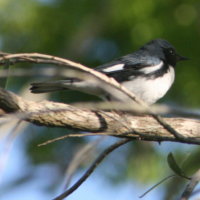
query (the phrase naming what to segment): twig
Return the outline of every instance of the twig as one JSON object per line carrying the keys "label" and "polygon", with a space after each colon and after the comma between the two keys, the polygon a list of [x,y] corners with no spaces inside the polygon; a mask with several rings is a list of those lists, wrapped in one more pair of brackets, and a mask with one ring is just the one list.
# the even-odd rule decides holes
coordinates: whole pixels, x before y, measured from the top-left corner
{"label": "twig", "polygon": [[76,153],[69,165],[66,171],[66,182],[64,186],[66,190],[68,188],[72,179],[73,175],[78,167],[79,166],[84,162],[85,163],[92,151],[94,151],[97,147],[97,145],[105,139],[105,136],[101,136],[101,137],[92,142],[91,142],[87,144]]}
{"label": "twig", "polygon": [[160,181],[148,189],[146,192],[139,196],[139,198],[142,198],[154,189],[161,184],[169,179],[176,177],[178,175],[172,174],[174,175],[170,175],[164,178]]}
{"label": "twig", "polygon": [[191,180],[187,185],[180,199],[181,200],[188,200],[190,197],[194,189],[199,182],[200,180],[200,168],[191,178]]}
{"label": "twig", "polygon": [[[190,141],[190,142],[194,141],[194,139],[186,138],[175,130],[174,128],[167,123],[166,122],[164,119],[157,115],[153,114],[152,115],[154,118],[155,119],[167,130],[173,135],[174,135],[175,138],[183,142]],[[200,140],[199,138],[195,138],[195,143],[196,141],[199,145],[200,144]]]}
{"label": "twig", "polygon": [[131,141],[131,139],[126,138],[128,139],[123,139],[115,143],[103,151],[92,164],[80,179],[71,187],[60,195],[53,199],[54,200],[61,200],[68,196],[78,188],[92,173],[95,169],[107,155],[113,151],[120,146]]}
{"label": "twig", "polygon": [[49,144],[55,142],[59,140],[62,140],[67,138],[78,137],[92,136],[96,136],[99,134],[97,133],[83,133],[79,134],[67,134],[63,136],[57,137],[53,139],[49,140],[37,145],[39,147]]}
{"label": "twig", "polygon": [[21,120],[17,120],[15,124],[9,132],[7,140],[5,142],[4,148],[0,156],[0,180],[2,177],[1,178],[2,174],[3,169],[4,170],[7,159],[11,149],[11,147],[15,138],[16,138],[17,134],[18,134],[17,129],[21,123],[22,122]]}

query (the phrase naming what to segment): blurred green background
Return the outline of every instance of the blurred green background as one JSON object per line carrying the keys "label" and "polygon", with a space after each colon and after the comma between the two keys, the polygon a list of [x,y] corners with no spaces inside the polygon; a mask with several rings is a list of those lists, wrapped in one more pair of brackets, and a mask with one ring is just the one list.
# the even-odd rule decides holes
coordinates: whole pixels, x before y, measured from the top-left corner
{"label": "blurred green background", "polygon": [[[196,0],[167,0],[104,0],[98,1],[92,0],[0,0],[0,45],[1,51],[13,53],[28,52],[36,52],[54,55],[70,59],[90,67],[94,67],[109,61],[115,58],[132,52],[151,39],[164,38],[172,43],[180,54],[189,58],[187,62],[179,63],[176,69],[176,80],[171,90],[161,102],[181,106],[198,109],[200,105],[200,69],[199,65],[200,59],[199,53],[200,49],[199,43],[200,39],[200,2]],[[112,159],[107,159],[98,173],[113,185],[122,184],[128,181],[146,188],[171,173],[166,160],[168,152],[173,151],[181,163],[188,153],[190,158],[186,168],[192,174],[199,166],[199,148],[189,145],[165,143],[160,145],[149,142],[134,142],[117,153],[113,153]],[[38,149],[37,144],[54,137],[73,132],[72,130],[42,128],[31,125],[18,139],[24,144],[24,150],[31,164],[27,172],[10,184],[9,189],[31,181],[31,174],[39,166],[53,163],[59,172],[57,177],[53,179],[48,187],[51,192],[56,190],[57,184],[63,181],[63,174],[73,154],[84,144],[90,142],[93,138],[66,140],[49,145]],[[62,92],[53,94],[50,98],[59,102],[89,101],[95,98],[75,92]],[[178,195],[182,186],[185,182],[181,179],[174,179],[164,184],[160,193],[163,199],[172,199],[173,195]],[[21,78],[9,77],[7,88],[18,93],[31,82],[38,80],[36,76]],[[29,68],[38,70],[37,66],[29,64]],[[108,141],[104,145],[100,146],[99,151],[108,143]],[[16,64],[11,70],[21,66]],[[47,189],[44,184],[43,188]]]}

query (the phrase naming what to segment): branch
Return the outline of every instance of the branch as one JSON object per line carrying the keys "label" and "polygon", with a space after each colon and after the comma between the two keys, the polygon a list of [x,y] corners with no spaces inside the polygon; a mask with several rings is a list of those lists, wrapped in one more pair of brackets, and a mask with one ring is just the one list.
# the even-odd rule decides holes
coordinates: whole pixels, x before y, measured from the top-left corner
{"label": "branch", "polygon": [[200,169],[198,170],[197,171],[193,176],[192,176],[190,181],[187,185],[180,199],[181,200],[188,200],[191,196],[194,189],[196,187],[200,180]]}
{"label": "branch", "polygon": [[102,135],[110,135],[118,137],[128,137],[142,140],[155,141],[167,141],[182,142],[192,144],[199,144],[198,139],[200,136],[200,121],[198,120],[187,118],[164,118],[165,121],[185,138],[185,142],[177,138],[156,121],[153,116],[134,116],[131,114],[119,112],[99,111],[95,111],[85,108],[76,107],[71,105],[61,103],[57,103],[49,101],[41,101],[39,102],[29,101],[22,98],[13,93],[0,88],[0,113],[5,119],[9,120],[12,118],[19,118],[30,122],[37,125],[56,127],[70,128],[80,130],[80,131],[95,132]]}
{"label": "branch", "polygon": [[[10,108],[7,104],[3,106],[7,109],[8,113],[9,112],[18,110],[26,115],[21,116],[23,119],[37,124],[49,126],[61,126],[74,128],[91,132],[98,132],[102,131],[119,136],[127,136],[142,139],[163,141],[163,139],[156,136],[159,134],[154,135],[153,138],[148,136],[142,132],[136,129],[140,127],[135,126],[136,117],[134,117],[134,127],[130,118],[134,116],[127,115],[122,117],[116,113],[93,111],[85,109],[79,109],[68,105],[66,109],[65,104],[59,104],[44,102],[40,102],[40,107],[38,103],[37,105],[39,109],[34,109],[34,102],[29,102],[27,106],[25,102],[19,105],[17,104]],[[150,107],[148,106],[136,96],[112,78],[110,78],[99,72],[69,60],[49,55],[34,53],[28,53],[10,54],[1,52],[0,55],[0,64],[12,64],[20,62],[27,62],[49,64],[54,64],[58,66],[64,66],[66,70],[62,71],[62,75],[65,77],[74,77],[83,80],[85,80],[99,88],[110,95],[115,99],[122,100],[129,98],[130,100],[126,102],[137,103],[137,105],[143,107],[150,116],[147,120],[152,120],[157,122],[160,129],[164,129],[170,133],[173,137],[169,139],[170,140],[195,144],[200,144],[199,138],[195,135],[195,141],[193,137],[194,135],[187,131],[186,136],[177,129],[170,124],[165,120],[152,111]],[[81,118],[86,118],[87,120],[92,122],[95,117],[95,126],[89,123],[78,123],[85,121]],[[66,111],[70,111],[71,119],[64,116],[61,118],[63,114],[66,114]],[[88,114],[91,114],[92,118],[87,119]],[[76,116],[78,121],[74,121]],[[79,115],[76,111],[80,111]],[[167,136],[164,140],[168,140]],[[198,133],[198,131],[194,132]]]}
{"label": "branch", "polygon": [[[147,111],[157,122],[177,139],[181,142],[197,143],[200,144],[200,140],[196,138],[194,142],[193,139],[186,138],[182,135],[169,124],[159,116],[153,112],[149,106],[145,104],[145,103],[126,88],[117,82],[115,79],[107,77],[106,75],[92,69],[84,66],[78,63],[65,59],[49,55],[42,54],[36,53],[27,53],[11,54],[0,52],[0,64],[7,65],[22,62],[42,63],[45,64],[54,64],[58,66],[64,66],[68,70],[62,70],[62,76],[67,77],[72,77],[87,81],[88,83],[92,84],[103,91],[111,96],[115,99],[123,102],[126,98],[126,103],[130,101],[136,103]],[[129,99],[127,102],[127,98]]]}
{"label": "branch", "polygon": [[[60,70],[60,74],[66,78],[67,77],[80,78],[78,79],[90,81],[88,83],[93,84],[100,88],[105,92],[106,92],[114,98],[117,100],[119,96],[124,95],[134,101],[146,107],[149,107],[125,87],[123,86],[119,83],[113,78],[111,78],[93,69],[87,67],[78,63],[62,58],[54,56],[44,54],[36,53],[28,53],[10,54],[1,52],[0,55],[0,65],[11,64],[26,62],[40,64],[38,63],[47,64],[53,64],[59,66],[63,66],[66,68],[62,70]],[[118,99],[122,100],[122,98]]]}
{"label": "branch", "polygon": [[115,150],[116,149],[124,144],[125,144],[131,141],[130,139],[123,139],[119,141],[110,146],[103,151],[92,164],[84,174],[74,185],[57,197],[52,200],[61,200],[68,196],[72,193],[87,179],[92,173],[98,165],[102,162],[104,158],[108,156],[108,154]]}

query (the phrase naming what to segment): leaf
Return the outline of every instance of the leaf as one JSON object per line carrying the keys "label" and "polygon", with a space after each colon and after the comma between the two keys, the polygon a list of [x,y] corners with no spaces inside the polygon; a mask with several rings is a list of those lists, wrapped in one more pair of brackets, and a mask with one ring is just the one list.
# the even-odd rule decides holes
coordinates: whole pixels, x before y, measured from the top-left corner
{"label": "leaf", "polygon": [[188,179],[191,179],[185,175],[184,171],[180,168],[175,159],[172,153],[170,152],[168,155],[167,159],[168,163],[169,166],[174,173],[181,177]]}

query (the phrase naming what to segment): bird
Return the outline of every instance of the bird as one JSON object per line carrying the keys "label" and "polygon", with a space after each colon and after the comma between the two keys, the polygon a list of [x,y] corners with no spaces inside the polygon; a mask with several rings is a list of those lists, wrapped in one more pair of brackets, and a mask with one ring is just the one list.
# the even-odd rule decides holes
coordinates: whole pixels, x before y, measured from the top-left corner
{"label": "bird", "polygon": [[[147,104],[151,105],[155,103],[164,96],[171,87],[174,81],[175,77],[175,69],[177,62],[189,59],[185,57],[178,54],[174,46],[164,39],[154,39],[145,44],[140,48],[134,52],[116,59],[112,61],[102,65],[96,67],[95,70],[113,78],[134,94],[140,99]],[[102,97],[103,99],[120,101],[124,102],[128,101],[130,97],[117,91],[114,98],[108,93],[99,89],[89,81],[85,80],[81,80],[77,78],[66,78],[66,79],[50,81],[31,83],[31,87],[30,89],[32,93],[41,93],[57,91],[69,89],[76,90],[91,94]]]}

